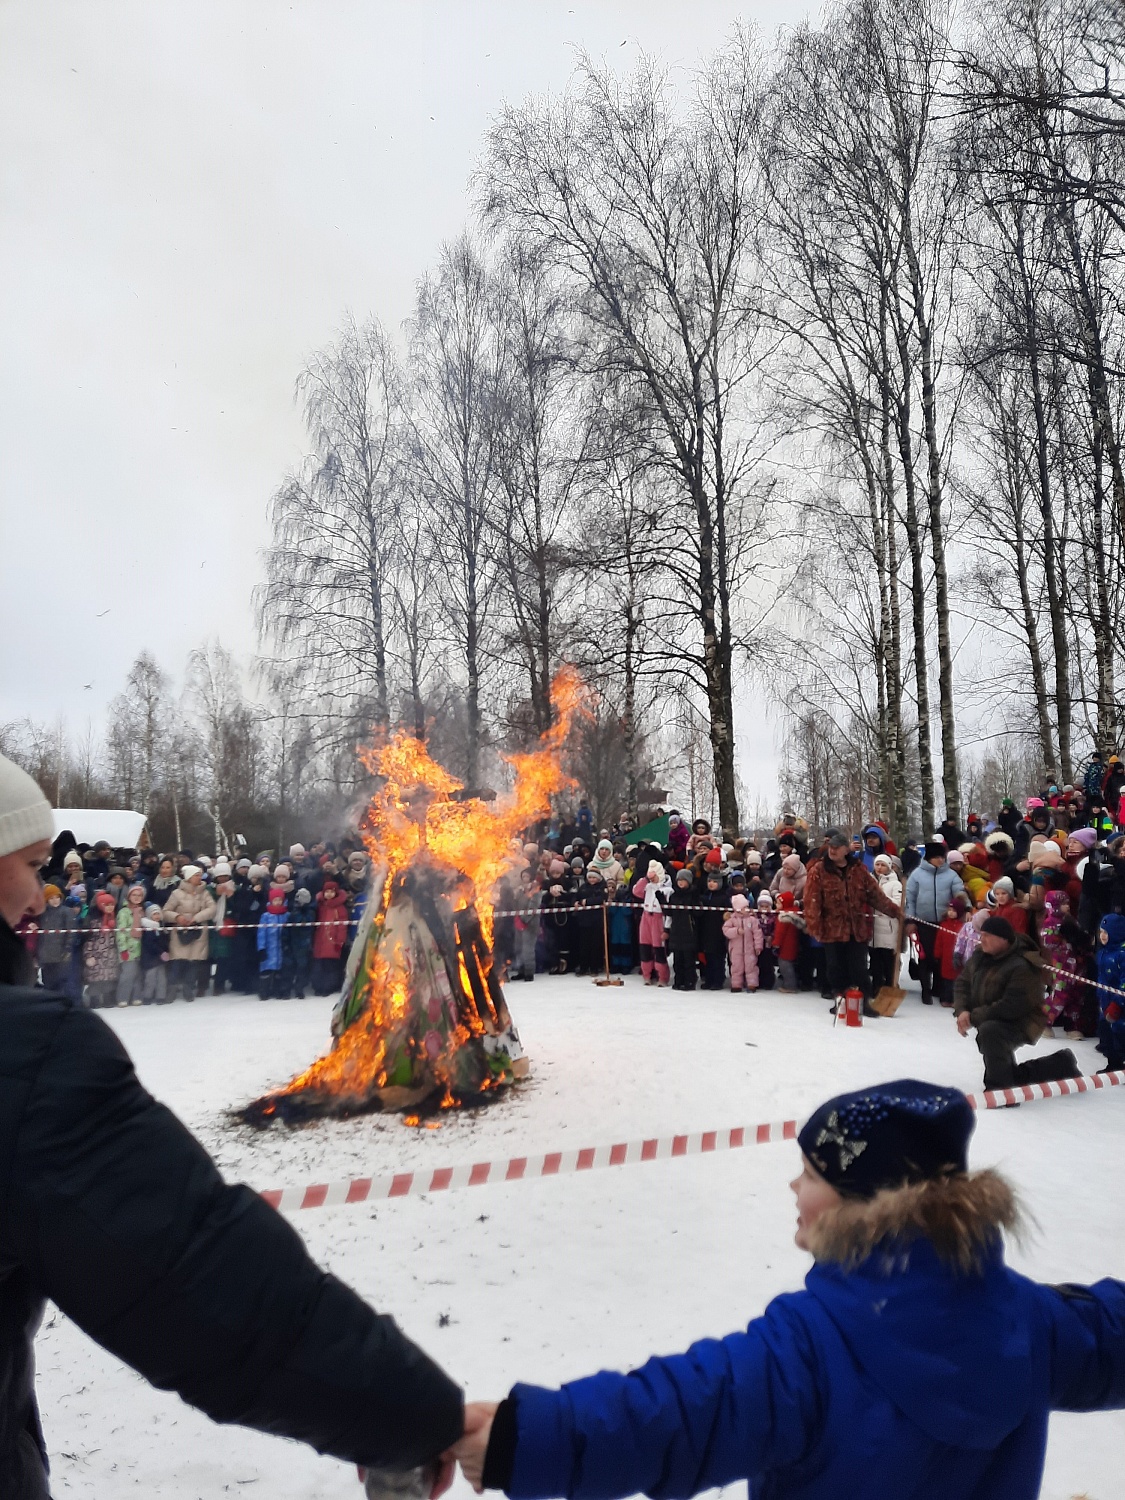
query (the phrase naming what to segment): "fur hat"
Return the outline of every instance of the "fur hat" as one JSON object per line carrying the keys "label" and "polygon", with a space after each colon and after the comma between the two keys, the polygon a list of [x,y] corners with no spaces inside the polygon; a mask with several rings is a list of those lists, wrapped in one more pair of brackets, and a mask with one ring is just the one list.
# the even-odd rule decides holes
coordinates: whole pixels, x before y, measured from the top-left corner
{"label": "fur hat", "polygon": [[948,852],[947,847],[943,840],[930,839],[924,844],[924,860],[929,861],[936,858],[946,859]]}
{"label": "fur hat", "polygon": [[848,1270],[857,1266],[882,1245],[893,1246],[904,1257],[911,1243],[921,1238],[930,1242],[938,1259],[960,1274],[979,1273],[994,1249],[1001,1231],[1018,1229],[1021,1215],[1015,1194],[1004,1178],[991,1168],[976,1172],[958,1172],[880,1191],[871,1198],[849,1197],[822,1213],[807,1232],[807,1246],[818,1263],[835,1263]]}
{"label": "fur hat", "polygon": [[831,1098],[816,1110],[797,1136],[800,1147],[817,1172],[842,1195],[869,1199],[882,1190],[967,1172],[967,1145],[975,1127],[974,1113],[962,1091],[911,1079],[904,1079]]}

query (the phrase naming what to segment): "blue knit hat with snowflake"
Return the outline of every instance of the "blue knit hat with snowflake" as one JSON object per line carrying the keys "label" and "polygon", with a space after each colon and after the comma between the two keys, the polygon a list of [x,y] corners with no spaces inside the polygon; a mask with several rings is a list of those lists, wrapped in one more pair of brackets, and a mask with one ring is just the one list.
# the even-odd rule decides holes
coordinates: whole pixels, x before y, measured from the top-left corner
{"label": "blue knit hat with snowflake", "polygon": [[870,1198],[881,1190],[967,1170],[967,1146],[975,1126],[975,1114],[961,1091],[912,1079],[904,1079],[837,1096],[818,1107],[798,1135],[799,1146],[818,1173],[836,1190],[851,1197]]}

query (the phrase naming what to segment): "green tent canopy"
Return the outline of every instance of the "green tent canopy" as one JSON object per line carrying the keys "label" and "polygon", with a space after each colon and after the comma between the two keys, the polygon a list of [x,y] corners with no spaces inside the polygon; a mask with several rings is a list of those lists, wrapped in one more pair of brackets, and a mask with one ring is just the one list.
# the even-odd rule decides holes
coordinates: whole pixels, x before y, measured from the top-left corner
{"label": "green tent canopy", "polygon": [[662,846],[666,845],[668,841],[669,825],[669,815],[666,814],[651,821],[636,829],[631,830],[624,836],[626,845],[647,842],[656,843]]}

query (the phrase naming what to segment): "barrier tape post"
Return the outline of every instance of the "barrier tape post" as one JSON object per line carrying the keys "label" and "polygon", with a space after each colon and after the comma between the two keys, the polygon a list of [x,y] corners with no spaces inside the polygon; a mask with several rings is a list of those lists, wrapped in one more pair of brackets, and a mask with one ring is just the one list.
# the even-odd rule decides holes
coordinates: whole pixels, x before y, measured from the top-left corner
{"label": "barrier tape post", "polygon": [[[521,1181],[604,1168],[713,1153],[796,1139],[801,1122],[792,1119],[718,1130],[697,1132],[457,1166],[415,1170],[265,1191],[259,1195],[276,1210],[289,1211],[412,1196],[492,1183]],[[966,1097],[975,1110],[999,1109],[1026,1102],[1089,1093],[1125,1085],[1125,1072],[1109,1072],[1063,1080],[1031,1084]]]}

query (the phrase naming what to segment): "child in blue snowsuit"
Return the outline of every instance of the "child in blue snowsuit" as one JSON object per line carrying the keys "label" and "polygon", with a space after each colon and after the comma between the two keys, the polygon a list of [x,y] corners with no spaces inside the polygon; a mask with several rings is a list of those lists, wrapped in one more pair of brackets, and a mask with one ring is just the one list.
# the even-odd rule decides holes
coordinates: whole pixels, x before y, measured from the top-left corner
{"label": "child in blue snowsuit", "polygon": [[1101,1072],[1125,1071],[1125,997],[1111,990],[1125,990],[1125,915],[1110,914],[1103,918],[1099,928],[1097,962],[1099,984],[1113,988],[1098,990],[1099,1012],[1097,1050],[1105,1056],[1107,1065]]}
{"label": "child in blue snowsuit", "polygon": [[288,978],[284,940],[284,929],[289,918],[285,892],[275,886],[271,891],[267,908],[258,921],[256,939],[259,956],[259,999],[286,998],[283,988]]}
{"label": "child in blue snowsuit", "polygon": [[750,1500],[1028,1500],[1039,1495],[1050,1411],[1125,1407],[1125,1283],[1107,1279],[1088,1287],[1039,1285],[1005,1266],[1001,1237],[1020,1217],[1012,1189],[998,1173],[966,1168],[974,1115],[962,1093],[910,1079],[829,1100],[799,1133],[804,1169],[792,1185],[798,1208],[797,1244],[815,1257],[803,1291],[779,1296],[745,1331],[697,1343],[685,1354],[653,1359],[629,1374],[601,1373],[554,1390],[519,1384],[498,1408],[480,1402],[465,1407],[465,1434],[452,1451],[476,1487],[503,1489],[514,1500],[608,1500],[639,1494],[670,1500],[748,1479]]}

